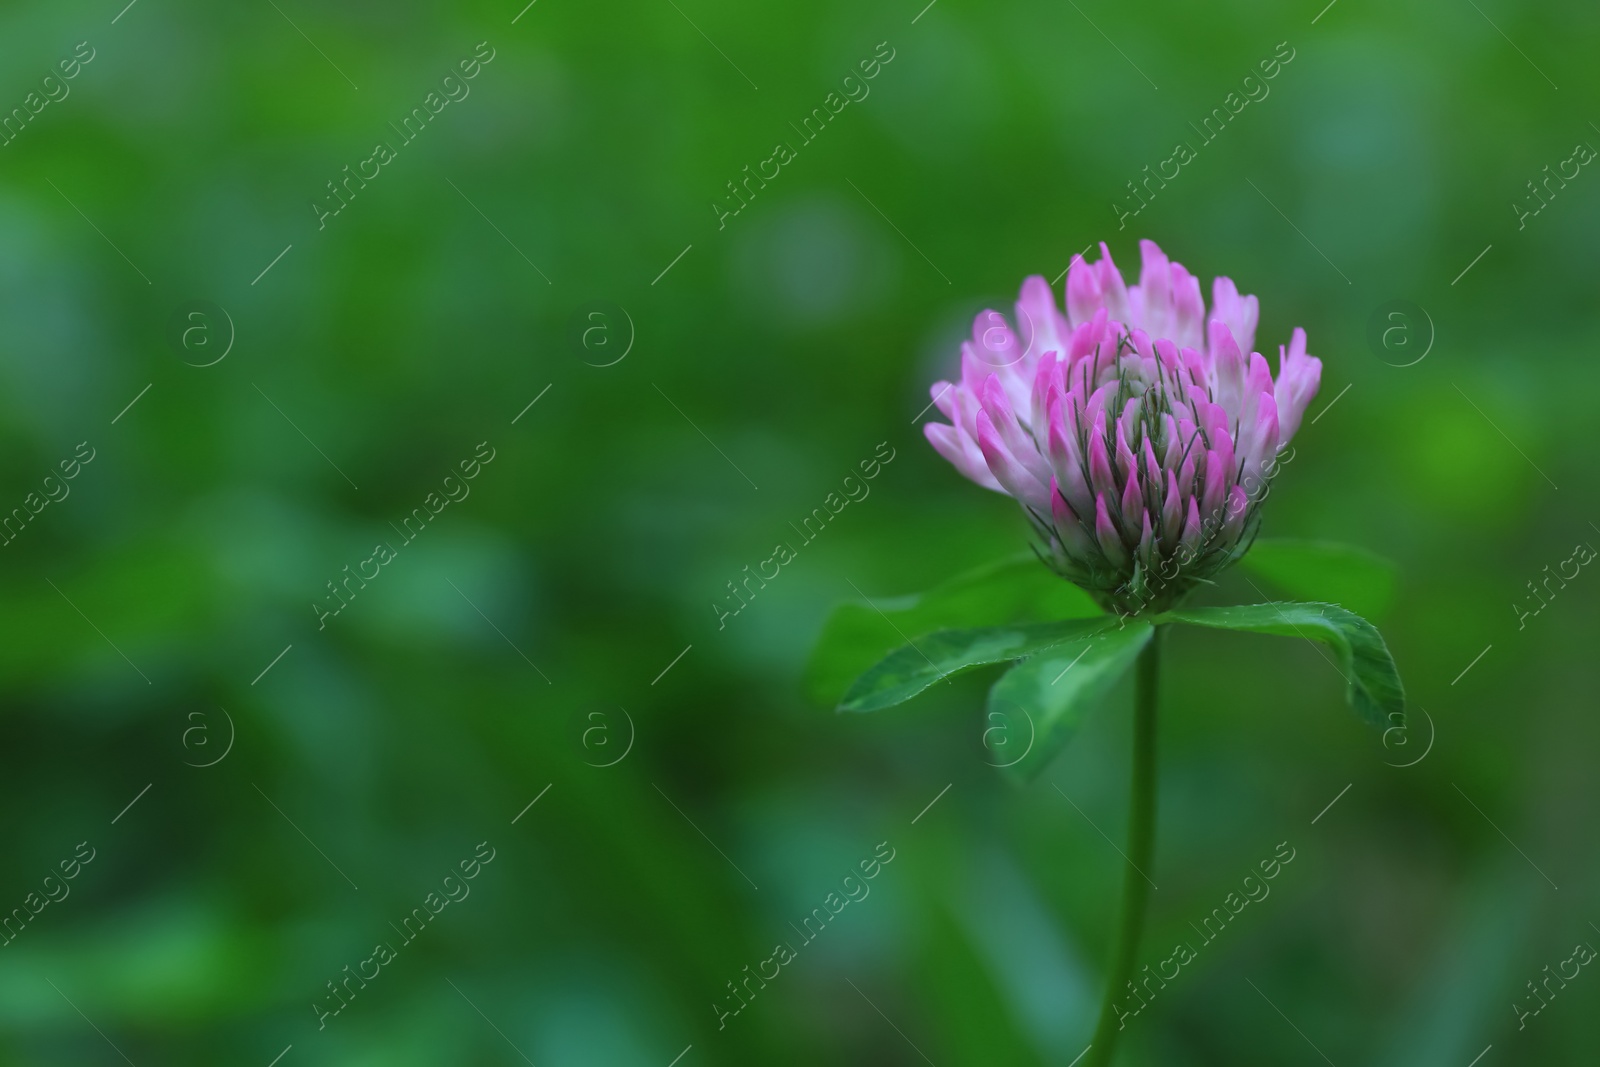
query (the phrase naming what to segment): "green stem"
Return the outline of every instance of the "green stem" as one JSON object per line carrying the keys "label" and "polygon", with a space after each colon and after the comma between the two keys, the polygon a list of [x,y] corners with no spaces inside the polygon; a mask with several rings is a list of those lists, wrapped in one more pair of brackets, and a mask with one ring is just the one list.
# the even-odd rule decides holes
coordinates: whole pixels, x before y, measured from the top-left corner
{"label": "green stem", "polygon": [[1150,883],[1147,876],[1152,867],[1156,814],[1156,741],[1160,648],[1163,627],[1159,626],[1139,656],[1136,671],[1136,697],[1130,801],[1121,922],[1115,938],[1100,1017],[1084,1067],[1107,1067],[1113,1060],[1117,1039],[1123,1025],[1114,1006],[1126,996],[1126,986],[1135,970],[1136,956],[1143,928]]}

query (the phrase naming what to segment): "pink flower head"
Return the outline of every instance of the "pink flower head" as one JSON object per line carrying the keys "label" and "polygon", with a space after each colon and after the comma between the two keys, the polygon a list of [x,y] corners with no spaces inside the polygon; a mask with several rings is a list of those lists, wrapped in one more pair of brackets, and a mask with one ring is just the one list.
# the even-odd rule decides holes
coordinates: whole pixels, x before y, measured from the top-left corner
{"label": "pink flower head", "polygon": [[933,400],[950,422],[924,425],[929,442],[967,478],[1021,501],[1043,543],[1045,559],[1058,573],[1092,593],[1108,609],[1126,612],[1170,606],[1194,584],[1225,568],[1247,550],[1281,452],[1288,445],[1320,383],[1321,361],[1307,354],[1305,332],[1297,327],[1287,348],[1280,347],[1277,375],[1253,348],[1259,308],[1255,295],[1241,296],[1230,278],[1217,277],[1208,313],[1197,278],[1145,240],[1139,284],[1128,288],[1103,243],[1097,264],[1075,258],[1067,276],[1064,317],[1042,276],[1025,279],[1016,307],[1018,330],[994,310],[978,315],[971,340],[962,344],[960,381],[934,383]]}

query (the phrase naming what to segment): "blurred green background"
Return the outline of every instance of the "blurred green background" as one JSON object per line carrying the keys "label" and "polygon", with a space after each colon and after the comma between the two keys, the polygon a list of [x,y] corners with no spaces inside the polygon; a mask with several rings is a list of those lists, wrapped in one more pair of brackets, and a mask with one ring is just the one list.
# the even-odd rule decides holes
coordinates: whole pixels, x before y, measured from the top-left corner
{"label": "blurred green background", "polygon": [[[1129,1026],[1124,1064],[1461,1064],[1593,1063],[1600,978],[1586,970],[1519,1031],[1515,1005],[1582,940],[1600,945],[1594,575],[1586,571],[1519,628],[1516,605],[1581,542],[1600,544],[1593,451],[1600,177],[1587,166],[1519,229],[1515,201],[1583,141],[1600,146],[1594,5],[1493,2],[1136,4],[1028,2],[744,5],[706,0],[436,4],[63,0],[0,11],[0,110],[21,106],[83,41],[94,56],[0,151],[0,509],[59,493],[3,548],[3,907],[31,917],[0,951],[0,1064],[652,1064],[1069,1064],[1088,1041],[1121,878],[1130,694],[1121,689],[1035,784],[1019,790],[999,770],[979,672],[877,716],[840,717],[806,699],[805,661],[829,610],[843,600],[907,595],[1026,548],[1016,506],[964,482],[927,447],[914,421],[974,315],[1103,238],[1130,276],[1145,236],[1205,279],[1222,272],[1261,297],[1264,352],[1306,326],[1324,384],[1266,514],[1265,536],[1351,541],[1399,564],[1380,623],[1424,721],[1389,747],[1343,707],[1342,682],[1304,642],[1185,629],[1167,643],[1158,860],[1144,960],[1156,962],[1282,841],[1297,851],[1274,885]],[[720,1030],[715,1004],[883,841],[895,852],[870,889]],[[711,606],[884,441],[895,459],[724,629]],[[1283,43],[1295,58],[1124,230],[1111,205]],[[494,59],[321,231],[311,205],[486,40]],[[323,629],[312,607],[483,443],[495,459]],[[495,857],[411,944],[396,929],[483,841]],[[879,48],[894,57],[810,144],[792,129]],[[782,140],[797,156],[720,230],[714,203]],[[398,955],[319,1030],[329,987],[382,941]],[[1396,299],[1424,310],[1403,353],[1368,343],[1373,314]],[[1286,591],[1236,571],[1202,600],[1241,604]],[[83,442],[95,457],[69,483],[44,482]],[[83,842],[93,857],[70,882],[44,882]]]}

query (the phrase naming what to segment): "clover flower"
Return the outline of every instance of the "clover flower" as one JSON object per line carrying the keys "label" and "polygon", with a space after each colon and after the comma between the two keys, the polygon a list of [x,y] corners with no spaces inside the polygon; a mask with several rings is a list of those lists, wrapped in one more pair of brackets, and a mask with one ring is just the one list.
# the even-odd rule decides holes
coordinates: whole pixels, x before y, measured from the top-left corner
{"label": "clover flower", "polygon": [[1146,239],[1139,285],[1127,287],[1104,243],[1096,264],[1075,256],[1067,277],[1064,317],[1043,277],[1026,278],[1016,305],[1018,331],[994,310],[978,315],[971,340],[961,344],[961,380],[933,384],[934,401],[950,423],[930,422],[923,427],[932,446],[970,480],[1020,501],[1042,542],[1041,556],[1055,572],[1082,587],[1108,609],[1125,614],[1164,609],[1248,551],[1271,480],[1320,382],[1321,361],[1307,354],[1305,332],[1298,327],[1279,355],[1277,376],[1253,346],[1260,305],[1254,295],[1241,296],[1231,278],[1216,277],[1208,315],[1197,278]]}
{"label": "clover flower", "polygon": [[[1321,380],[1321,361],[1307,354],[1305,332],[1297,328],[1279,354],[1277,374],[1253,347],[1260,306],[1225,277],[1216,278],[1209,314],[1196,277],[1144,240],[1139,285],[1127,287],[1104,244],[1097,264],[1075,257],[1067,276],[1064,317],[1043,278],[1027,278],[1016,306],[1016,329],[999,312],[984,311],[961,350],[960,381],[934,383],[933,399],[950,422],[924,426],[930,443],[970,480],[1019,500],[1039,536],[1041,559],[1117,615],[994,622],[992,615],[1012,598],[994,566],[953,581],[905,608],[904,622],[923,633],[888,653],[843,690],[841,711],[870,712],[900,704],[963,671],[1005,663],[987,702],[989,721],[1022,710],[1031,724],[1026,751],[1007,764],[1025,780],[1039,773],[1126,673],[1134,674],[1133,740],[1121,915],[1106,962],[1106,990],[1083,1067],[1110,1067],[1130,1013],[1120,1004],[1124,988],[1133,989],[1153,864],[1157,802],[1157,730],[1162,645],[1169,630],[1189,626],[1307,638],[1325,644],[1353,710],[1378,729],[1404,728],[1406,704],[1401,678],[1382,636],[1371,623],[1336,603],[1287,601],[1178,609],[1184,594],[1248,552],[1260,520],[1259,510]],[[851,612],[824,637],[813,663],[861,662],[865,639]],[[971,627],[973,613],[991,616]]]}

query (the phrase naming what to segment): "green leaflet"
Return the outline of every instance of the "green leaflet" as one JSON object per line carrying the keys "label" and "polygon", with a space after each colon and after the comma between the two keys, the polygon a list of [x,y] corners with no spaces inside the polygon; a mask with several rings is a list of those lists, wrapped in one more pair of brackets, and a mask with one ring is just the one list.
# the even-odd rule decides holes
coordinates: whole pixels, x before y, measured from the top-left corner
{"label": "green leaflet", "polygon": [[859,712],[874,711],[907,701],[938,681],[978,666],[1020,659],[1047,648],[1069,641],[1118,630],[1119,619],[1102,615],[1095,618],[961,630],[943,630],[925,636],[889,654],[849,686],[838,710]]}
{"label": "green leaflet", "polygon": [[1303,540],[1258,538],[1239,564],[1241,568],[1252,573],[1283,593],[1301,600],[1334,603],[1367,617],[1380,617],[1393,600],[1398,568],[1393,562],[1360,547],[1340,543]]}
{"label": "green leaflet", "polygon": [[[947,677],[984,665],[1019,661],[994,684],[988,697],[985,745],[996,758],[990,762],[1025,780],[1034,777],[1068,743],[1089,711],[1102,702],[1152,639],[1158,625],[1176,623],[1306,638],[1323,644],[1332,654],[1332,663],[1347,682],[1347,699],[1358,714],[1375,726],[1388,729],[1405,723],[1405,697],[1398,671],[1381,635],[1368,621],[1340,606],[1320,603],[1278,602],[1262,604],[1177,610],[1141,620],[1108,616],[935,631],[890,652],[851,684],[837,707],[842,711],[871,712],[905,702]],[[901,612],[918,608],[915,602],[894,605]]]}
{"label": "green leaflet", "polygon": [[1334,652],[1337,668],[1348,682],[1348,702],[1366,721],[1381,728],[1404,724],[1405,705],[1403,686],[1390,652],[1377,629],[1361,617],[1334,604],[1281,602],[1243,606],[1200,608],[1172,611],[1156,617],[1156,623],[1180,622],[1207,627],[1302,637],[1323,643]]}
{"label": "green leaflet", "polygon": [[998,765],[1007,767],[1024,782],[1036,776],[1072,738],[1087,713],[1098,706],[1135,661],[1155,633],[1151,622],[1133,619],[1124,627],[1060,644],[1037,653],[1011,669],[992,687],[988,701],[988,720],[1005,725],[1005,743],[1001,746],[990,745],[987,733],[985,739]]}
{"label": "green leaflet", "polygon": [[1021,553],[951,578],[923,594],[840,603],[830,614],[807,663],[804,684],[807,695],[820,706],[836,705],[851,683],[891,651],[936,630],[1078,618],[1102,614],[1087,593],[1048,571],[1032,553]]}

